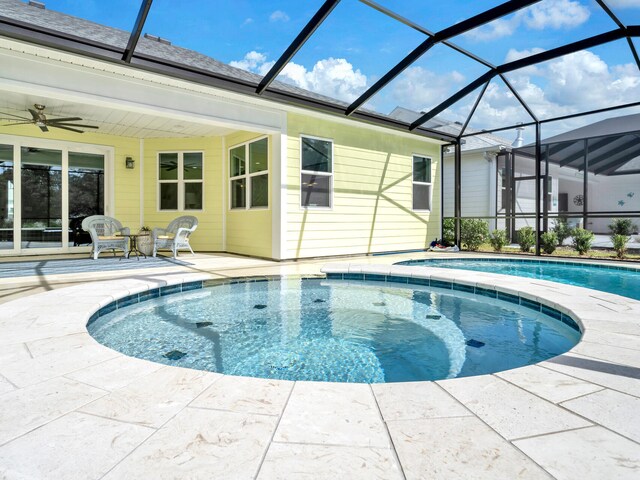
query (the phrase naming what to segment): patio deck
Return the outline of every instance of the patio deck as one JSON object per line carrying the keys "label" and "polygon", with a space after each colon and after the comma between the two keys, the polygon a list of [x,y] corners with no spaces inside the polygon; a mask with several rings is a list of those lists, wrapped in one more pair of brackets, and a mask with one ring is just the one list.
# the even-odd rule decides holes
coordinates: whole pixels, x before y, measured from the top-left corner
{"label": "patio deck", "polygon": [[[94,272],[0,279],[0,398],[5,406],[0,412],[0,477],[9,479],[240,478],[347,478],[351,479],[478,478],[636,479],[640,472],[640,302],[617,296],[543,281],[442,269],[429,269],[440,278],[520,291],[532,298],[542,298],[579,317],[585,328],[584,338],[571,352],[536,365],[495,374],[441,381],[369,385],[279,381],[229,376],[160,365],[125,356],[96,343],[85,330],[86,319],[97,306],[148,288],[200,279],[266,275],[316,275],[329,259],[278,263],[233,255],[201,255],[181,257],[193,265],[123,271]],[[413,254],[340,259],[341,268],[361,269],[363,264],[387,265],[405,259],[447,254]],[[391,274],[413,272],[415,267],[390,268]]]}

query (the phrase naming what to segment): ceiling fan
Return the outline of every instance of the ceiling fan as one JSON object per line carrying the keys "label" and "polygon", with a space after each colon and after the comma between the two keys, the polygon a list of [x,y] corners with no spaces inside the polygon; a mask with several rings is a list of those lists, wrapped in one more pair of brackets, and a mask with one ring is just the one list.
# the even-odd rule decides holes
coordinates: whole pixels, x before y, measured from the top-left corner
{"label": "ceiling fan", "polygon": [[[32,117],[31,119],[24,117],[7,113],[0,112],[1,115],[6,115],[24,121],[2,125],[5,126],[9,126],[27,124],[33,124],[39,127],[42,132],[48,132],[48,127],[57,128],[79,133],[84,133],[84,131],[74,127],[97,129],[99,128],[98,126],[70,123],[83,120],[79,117],[68,117],[52,119],[47,117],[44,113],[45,106],[40,104],[34,104],[34,109],[29,108],[28,110]],[[6,120],[13,120],[7,118]]]}

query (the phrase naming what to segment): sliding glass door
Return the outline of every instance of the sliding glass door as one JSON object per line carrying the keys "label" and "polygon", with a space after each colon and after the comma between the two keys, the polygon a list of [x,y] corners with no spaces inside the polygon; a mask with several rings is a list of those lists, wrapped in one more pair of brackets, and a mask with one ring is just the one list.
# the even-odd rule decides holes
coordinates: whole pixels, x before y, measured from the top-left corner
{"label": "sliding glass door", "polygon": [[20,204],[21,220],[21,249],[44,248],[62,248],[62,151],[30,147],[21,147],[21,200]]}
{"label": "sliding glass door", "polygon": [[81,228],[82,220],[88,216],[105,214],[105,174],[107,159],[109,155],[108,149],[99,147],[62,145],[56,149],[55,142],[36,141],[30,142],[26,139],[22,145],[5,143],[0,140],[0,254],[59,253],[88,250],[91,243],[90,237]]}
{"label": "sliding glass door", "polygon": [[91,244],[91,239],[88,233],[83,231],[81,227],[82,220],[88,216],[104,214],[104,155],[87,153],[69,152],[68,157],[68,200],[69,244],[70,248],[86,246]]}

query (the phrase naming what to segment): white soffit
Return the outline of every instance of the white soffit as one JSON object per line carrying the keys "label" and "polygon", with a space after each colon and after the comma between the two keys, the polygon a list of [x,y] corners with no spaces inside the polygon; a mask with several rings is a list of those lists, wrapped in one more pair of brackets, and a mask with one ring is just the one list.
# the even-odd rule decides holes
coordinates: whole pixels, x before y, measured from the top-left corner
{"label": "white soffit", "polygon": [[222,135],[239,130],[255,131],[261,133],[281,133],[286,113],[224,98],[219,96],[194,91],[97,69],[7,49],[8,40],[0,39],[0,64],[4,65],[0,73],[0,111],[20,115],[28,114],[25,108],[31,108],[35,102],[48,106],[44,114],[55,116],[80,116],[85,121],[100,126],[100,132],[139,138],[161,137]]}

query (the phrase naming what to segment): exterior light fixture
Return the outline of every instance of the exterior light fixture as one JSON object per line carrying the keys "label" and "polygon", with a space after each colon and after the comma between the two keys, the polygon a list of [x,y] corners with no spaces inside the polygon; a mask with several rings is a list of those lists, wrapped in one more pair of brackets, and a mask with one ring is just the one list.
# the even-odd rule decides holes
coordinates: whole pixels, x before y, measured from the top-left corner
{"label": "exterior light fixture", "polygon": [[128,156],[125,159],[125,165],[127,169],[134,169],[135,165],[135,162],[133,158]]}

